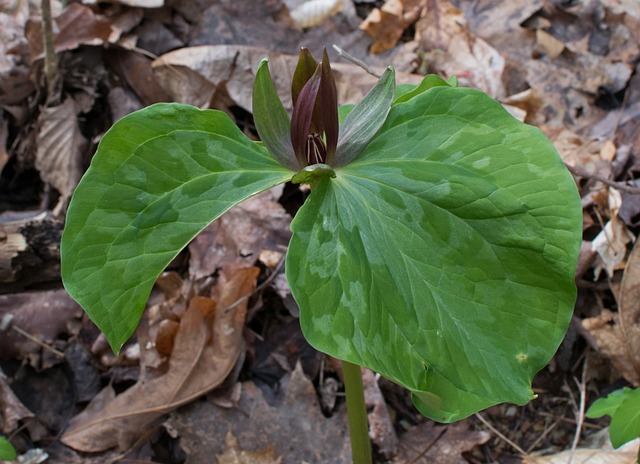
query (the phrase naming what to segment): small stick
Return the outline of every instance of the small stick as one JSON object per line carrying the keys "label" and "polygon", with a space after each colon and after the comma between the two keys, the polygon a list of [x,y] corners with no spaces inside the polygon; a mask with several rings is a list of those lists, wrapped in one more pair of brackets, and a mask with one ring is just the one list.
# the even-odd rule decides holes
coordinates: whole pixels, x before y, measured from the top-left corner
{"label": "small stick", "polygon": [[579,389],[580,395],[577,424],[571,448],[571,452],[568,464],[571,464],[581,435],[585,415],[586,393],[586,375],[588,360],[585,358],[583,366],[582,377],[580,382],[574,378],[574,380]]}
{"label": "small stick", "polygon": [[527,452],[514,442],[499,431],[494,427],[485,419],[478,413],[475,413],[475,417],[479,419],[482,423],[501,439],[507,443],[512,447],[524,457],[530,457]]}
{"label": "small stick", "polygon": [[335,44],[333,44],[333,47],[339,55],[347,60],[360,67],[368,73],[374,76],[379,79],[383,76],[375,71],[363,61],[351,55],[347,52]]}
{"label": "small stick", "polygon": [[64,353],[46,344],[34,336],[25,331],[16,325],[11,325],[11,329],[15,331],[31,341],[42,347],[44,349],[52,353],[61,358],[64,358]]}
{"label": "small stick", "polygon": [[44,349],[49,351],[62,358],[64,358],[65,354],[44,343],[37,338],[13,323],[14,314],[10,313],[6,313],[0,320],[0,333],[5,332],[10,330],[14,330],[21,335],[40,346]]}
{"label": "small stick", "polygon": [[431,443],[427,445],[427,447],[420,452],[416,457],[409,462],[409,464],[414,464],[420,459],[426,455],[429,451],[441,438],[448,430],[448,428],[443,428]]}
{"label": "small stick", "polygon": [[58,71],[57,61],[57,57],[55,52],[52,25],[52,17],[50,0],[41,0],[41,4],[43,27],[43,37],[44,59],[45,76],[47,88],[47,100],[50,102],[57,98],[56,91],[56,83]]}
{"label": "small stick", "polygon": [[640,195],[640,187],[634,187],[623,182],[613,181],[604,177],[600,176],[596,174],[591,174],[579,168],[570,165],[565,163],[565,165],[570,172],[576,176],[579,177],[596,180],[621,191],[622,192],[633,195]]}
{"label": "small stick", "polygon": [[[556,420],[557,421],[575,425],[577,424],[577,421],[574,419],[562,417],[557,416],[551,413],[543,411],[538,412],[538,414],[544,417],[548,417]],[[601,430],[605,427],[603,426],[586,422],[582,424],[584,429],[585,428],[596,430]]]}
{"label": "small stick", "polygon": [[532,452],[541,441],[552,431],[557,427],[560,422],[560,418],[557,418],[555,422],[552,423],[549,427],[545,427],[544,431],[543,432],[529,447],[527,451],[527,453],[528,453]]}
{"label": "small stick", "polygon": [[232,304],[225,308],[224,312],[225,314],[263,289],[273,281],[277,276],[285,261],[286,255],[285,252],[278,262],[272,273],[259,285],[250,293],[241,297],[234,302]]}

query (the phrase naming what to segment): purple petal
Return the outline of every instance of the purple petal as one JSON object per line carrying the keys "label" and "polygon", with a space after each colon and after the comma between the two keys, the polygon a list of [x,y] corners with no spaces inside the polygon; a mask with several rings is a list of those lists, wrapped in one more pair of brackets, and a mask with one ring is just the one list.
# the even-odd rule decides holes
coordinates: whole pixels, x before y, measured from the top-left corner
{"label": "purple petal", "polygon": [[303,87],[300,92],[298,98],[294,107],[291,124],[291,141],[296,157],[303,165],[307,165],[306,154],[306,143],[309,136],[313,118],[315,106],[320,87],[321,73],[321,65],[318,65],[314,74]]}
{"label": "purple petal", "polygon": [[322,69],[322,75],[320,85],[320,113],[323,129],[325,133],[326,143],[327,158],[325,162],[331,166],[336,149],[338,141],[339,126],[337,100],[337,93],[335,81],[330,65],[328,54],[325,47],[323,54],[323,58],[321,63]]}

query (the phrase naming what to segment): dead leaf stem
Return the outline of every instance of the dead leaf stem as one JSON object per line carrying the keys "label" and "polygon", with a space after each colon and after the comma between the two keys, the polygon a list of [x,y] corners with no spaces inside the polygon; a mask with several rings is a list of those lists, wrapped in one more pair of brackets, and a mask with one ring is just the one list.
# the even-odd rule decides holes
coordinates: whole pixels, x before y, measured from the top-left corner
{"label": "dead leaf stem", "polygon": [[339,55],[354,64],[360,67],[368,73],[379,79],[383,76],[381,74],[375,71],[363,61],[351,55],[336,44],[333,44],[333,47]]}
{"label": "dead leaf stem", "polygon": [[565,164],[568,170],[574,175],[578,177],[584,178],[591,179],[601,182],[609,186],[617,189],[622,192],[633,195],[640,195],[640,187],[635,187],[628,184],[624,182],[613,181],[604,177],[594,174],[589,173],[581,169],[571,165]]}

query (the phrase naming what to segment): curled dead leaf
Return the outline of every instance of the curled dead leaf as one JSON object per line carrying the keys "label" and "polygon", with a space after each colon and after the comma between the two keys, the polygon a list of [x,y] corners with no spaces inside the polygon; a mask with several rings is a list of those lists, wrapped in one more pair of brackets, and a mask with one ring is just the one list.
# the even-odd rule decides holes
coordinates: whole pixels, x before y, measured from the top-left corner
{"label": "curled dead leaf", "polygon": [[416,39],[420,42],[422,49],[428,52],[429,64],[446,76],[456,75],[462,84],[478,88],[493,97],[499,99],[507,96],[502,82],[502,76],[505,66],[505,58],[487,42],[470,31],[462,12],[453,6],[449,0],[428,0],[419,20],[416,24]]}
{"label": "curled dead leaf", "polygon": [[[56,52],[76,49],[81,45],[102,45],[107,44],[112,31],[110,22],[106,17],[96,14],[88,7],[79,3],[70,3],[55,19],[57,30],[54,39],[54,47]],[[31,20],[27,24],[27,36],[29,40],[29,47],[32,60],[42,59],[43,55],[42,24],[41,20]]]}
{"label": "curled dead leaf", "polygon": [[71,98],[67,98],[62,104],[54,107],[45,107],[40,116],[35,165],[44,181],[59,191],[64,200],[70,197],[82,174],[81,162],[82,152],[86,146],[86,141],[79,128],[75,101]]}
{"label": "curled dead leaf", "polygon": [[0,369],[0,416],[4,418],[2,433],[7,435],[18,427],[19,421],[25,419],[34,417],[34,415],[16,396],[7,383],[4,374]]}
{"label": "curled dead leaf", "polygon": [[640,252],[640,246],[635,245],[628,259],[619,292],[617,296],[619,309],[617,314],[605,309],[599,316],[583,320],[583,325],[593,337],[602,353],[609,358],[616,369],[630,382],[636,386],[640,386],[640,303]]}
{"label": "curled dead leaf", "polygon": [[246,312],[246,302],[238,305],[231,311],[225,313],[225,308],[253,289],[259,272],[259,268],[241,268],[229,266],[221,274],[219,282],[214,291],[213,299],[205,297],[193,297],[180,323],[166,373],[153,379],[138,383],[100,408],[89,408],[73,418],[61,439],[64,444],[79,451],[98,452],[117,446],[121,449],[125,449],[136,440],[149,424],[162,415],[203,395],[222,383],[235,364],[242,350],[242,333]]}

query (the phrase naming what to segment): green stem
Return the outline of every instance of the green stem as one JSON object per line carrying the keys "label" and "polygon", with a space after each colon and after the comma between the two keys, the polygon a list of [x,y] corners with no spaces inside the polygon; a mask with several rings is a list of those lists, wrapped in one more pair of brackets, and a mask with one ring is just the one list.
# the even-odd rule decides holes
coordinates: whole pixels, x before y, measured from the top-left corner
{"label": "green stem", "polygon": [[368,424],[361,370],[360,366],[342,360],[342,364],[346,394],[347,411],[349,420],[350,437],[352,452],[352,460],[354,464],[371,464],[372,460],[371,447],[368,432]]}

